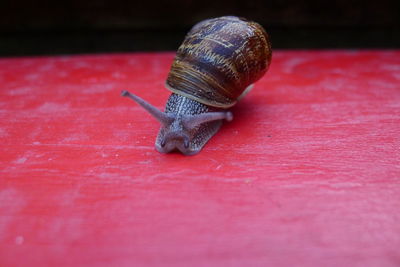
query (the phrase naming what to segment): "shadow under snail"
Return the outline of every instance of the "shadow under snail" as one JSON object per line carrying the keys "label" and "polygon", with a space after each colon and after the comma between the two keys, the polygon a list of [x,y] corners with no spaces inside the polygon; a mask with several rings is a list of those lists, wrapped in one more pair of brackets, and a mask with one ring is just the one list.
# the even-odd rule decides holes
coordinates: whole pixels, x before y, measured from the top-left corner
{"label": "shadow under snail", "polygon": [[220,128],[223,120],[232,121],[232,113],[226,110],[235,104],[252,86],[258,80],[266,73],[270,64],[272,55],[270,42],[267,33],[259,24],[245,19],[232,16],[226,16],[217,18],[205,20],[196,24],[189,32],[177,52],[166,81],[166,87],[172,92],[166,104],[164,113],[139,97],[127,91],[123,91],[121,95],[131,98],[139,104],[162,124],[155,142],[156,149],[162,153],[166,153],[177,150],[186,155],[193,155],[199,152],[206,143]]}

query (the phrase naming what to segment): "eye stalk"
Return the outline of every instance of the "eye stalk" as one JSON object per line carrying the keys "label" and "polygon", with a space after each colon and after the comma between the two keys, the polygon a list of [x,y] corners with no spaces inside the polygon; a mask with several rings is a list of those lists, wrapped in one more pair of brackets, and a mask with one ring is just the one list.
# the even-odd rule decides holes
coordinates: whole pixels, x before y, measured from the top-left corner
{"label": "eye stalk", "polygon": [[205,113],[194,115],[187,115],[183,116],[183,120],[182,120],[184,128],[192,129],[198,126],[203,123],[218,120],[222,120],[224,119],[228,121],[232,121],[233,117],[232,113],[228,111],[226,112],[213,112]]}
{"label": "eye stalk", "polygon": [[162,124],[166,126],[172,123],[174,119],[173,116],[159,110],[155,107],[146,101],[139,97],[125,90],[121,92],[121,96],[130,98],[140,105],[147,111]]}

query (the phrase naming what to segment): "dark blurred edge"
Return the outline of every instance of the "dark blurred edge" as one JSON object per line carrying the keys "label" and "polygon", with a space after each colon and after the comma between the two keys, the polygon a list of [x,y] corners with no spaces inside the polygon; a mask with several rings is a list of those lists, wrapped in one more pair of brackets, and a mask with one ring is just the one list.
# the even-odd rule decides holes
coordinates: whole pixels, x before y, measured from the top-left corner
{"label": "dark blurred edge", "polygon": [[204,19],[226,15],[242,16],[255,21],[264,26],[271,37],[274,49],[387,49],[400,48],[400,0],[338,0],[332,1],[310,0],[200,0],[160,0],[146,1],[124,0],[61,0],[57,1],[47,0],[0,0],[0,57],[15,56],[133,52],[140,51],[175,51],[182,41],[187,31],[196,23]]}
{"label": "dark blurred edge", "polygon": [[[17,56],[94,53],[108,53],[150,51],[175,51],[182,41],[188,29],[182,30],[119,30],[108,30],[74,31],[36,31],[3,33],[0,37],[0,57]],[[319,28],[290,28],[267,28],[274,49],[341,49],[345,48],[380,49],[394,49],[400,47],[400,33],[399,29],[377,28],[351,28],[347,27]]]}

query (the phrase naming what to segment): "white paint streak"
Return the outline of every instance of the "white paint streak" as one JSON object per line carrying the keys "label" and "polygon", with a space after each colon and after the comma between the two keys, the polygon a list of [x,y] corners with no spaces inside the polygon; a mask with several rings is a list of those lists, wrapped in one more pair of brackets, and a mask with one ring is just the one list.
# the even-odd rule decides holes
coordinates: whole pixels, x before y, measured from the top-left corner
{"label": "white paint streak", "polygon": [[90,139],[91,138],[87,135],[83,133],[73,133],[63,139],[61,142],[62,143],[79,142],[85,141]]}
{"label": "white paint streak", "polygon": [[[118,89],[115,84],[97,84],[99,85],[94,84],[92,85],[91,85],[87,88],[81,90],[82,93],[85,94],[96,94],[103,93]],[[92,80],[91,82],[93,82]]]}
{"label": "white paint streak", "polygon": [[24,79],[28,81],[35,81],[40,79],[41,77],[42,76],[36,73],[31,73],[33,74],[28,74],[24,76]]}
{"label": "white paint streak", "polygon": [[400,73],[393,73],[392,75],[395,79],[400,80]]}
{"label": "white paint streak", "polygon": [[78,68],[76,69],[85,68],[90,68],[91,64],[89,64],[89,63],[82,60],[78,61],[76,63],[72,64],[73,66],[73,68]]}
{"label": "white paint streak", "polygon": [[26,202],[23,195],[13,189],[8,188],[0,191],[0,209],[1,213],[0,226],[0,241],[6,237],[8,232],[8,228],[13,221],[15,217],[24,207]]}
{"label": "white paint streak", "polygon": [[2,128],[0,128],[0,138],[4,138],[8,136],[9,136],[9,134],[6,129]]}
{"label": "white paint streak", "polygon": [[53,70],[55,68],[54,63],[49,63],[47,64],[46,64],[38,68],[38,71],[43,72],[47,72]]}
{"label": "white paint streak", "polygon": [[111,76],[116,79],[121,79],[126,78],[126,75],[120,72],[113,72]]}
{"label": "white paint streak", "polygon": [[18,245],[22,245],[24,242],[24,237],[22,236],[17,236],[15,239],[15,244]]}
{"label": "white paint streak", "polygon": [[17,164],[22,164],[26,162],[27,160],[27,158],[25,157],[20,157],[22,158],[19,158],[13,162]]}
{"label": "white paint streak", "polygon": [[382,64],[380,68],[382,70],[386,71],[395,72],[400,71],[400,65],[394,64]]}
{"label": "white paint streak", "polygon": [[44,104],[37,108],[37,111],[45,113],[53,113],[62,111],[66,111],[70,109],[69,105],[67,104],[62,104],[50,102],[49,102],[44,103]]}
{"label": "white paint streak", "polygon": [[64,71],[58,71],[57,74],[58,77],[64,78],[68,76],[70,74],[68,72]]}
{"label": "white paint streak", "polygon": [[26,95],[32,92],[32,87],[17,87],[19,88],[15,88],[8,91],[7,94],[10,96],[15,96]]}
{"label": "white paint streak", "polygon": [[307,58],[296,57],[291,59],[283,63],[283,72],[288,73],[292,73],[295,68],[309,60],[305,59]]}
{"label": "white paint streak", "polygon": [[133,66],[139,66],[140,64],[140,62],[135,58],[131,58],[133,59],[129,59],[127,62],[128,65]]}

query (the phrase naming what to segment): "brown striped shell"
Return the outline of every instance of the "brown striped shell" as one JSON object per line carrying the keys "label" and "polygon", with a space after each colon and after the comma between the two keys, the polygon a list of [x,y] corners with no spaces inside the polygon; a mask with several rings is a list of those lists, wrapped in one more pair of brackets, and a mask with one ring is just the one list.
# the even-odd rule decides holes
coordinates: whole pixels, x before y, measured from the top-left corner
{"label": "brown striped shell", "polygon": [[271,46],[266,32],[259,24],[237,17],[227,16],[203,21],[195,25],[188,34],[178,50],[167,79],[166,86],[171,91],[210,106],[222,108],[228,108],[234,105],[246,88],[261,78],[267,70],[271,61]]}

